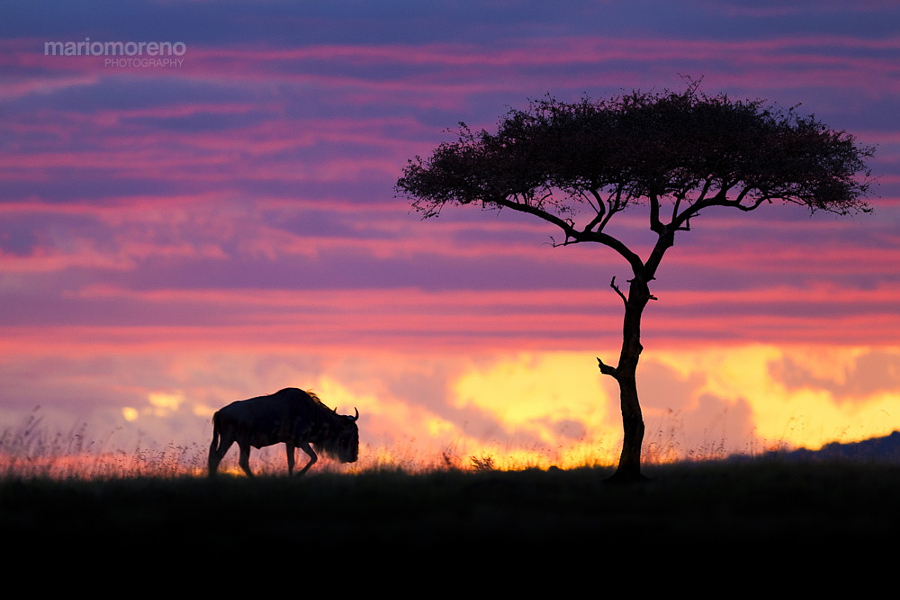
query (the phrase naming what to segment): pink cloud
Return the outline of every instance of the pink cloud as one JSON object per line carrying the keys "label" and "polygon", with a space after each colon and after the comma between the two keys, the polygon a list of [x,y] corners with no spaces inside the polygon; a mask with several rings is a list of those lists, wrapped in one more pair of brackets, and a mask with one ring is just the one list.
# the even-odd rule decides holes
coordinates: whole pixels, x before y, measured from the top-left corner
{"label": "pink cloud", "polygon": [[[352,290],[281,291],[265,290],[160,290],[138,291],[94,284],[66,297],[144,315],[141,320],[158,319],[155,324],[128,326],[102,324],[18,328],[14,326],[3,328],[10,343],[43,346],[45,339],[60,351],[85,352],[97,343],[108,352],[116,347],[138,349],[174,347],[225,351],[300,348],[390,349],[401,351],[416,348],[462,348],[468,346],[501,350],[528,348],[589,350],[620,343],[621,306],[608,290],[550,290],[487,292],[358,289]],[[695,291],[667,292],[648,309],[644,325],[648,348],[743,340],[752,341],[891,344],[900,319],[894,308],[900,299],[900,287],[884,286],[872,291],[823,288],[813,290],[784,288],[731,291]],[[197,315],[191,323],[171,324],[168,315]]]}

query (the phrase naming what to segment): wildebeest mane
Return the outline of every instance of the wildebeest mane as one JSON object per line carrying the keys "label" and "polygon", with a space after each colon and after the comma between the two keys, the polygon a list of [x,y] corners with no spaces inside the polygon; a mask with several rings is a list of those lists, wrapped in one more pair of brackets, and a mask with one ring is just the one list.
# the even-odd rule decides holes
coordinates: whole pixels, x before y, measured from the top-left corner
{"label": "wildebeest mane", "polygon": [[320,406],[331,412],[332,409],[328,408],[316,394],[312,391],[308,390],[304,390],[307,395]]}
{"label": "wildebeest mane", "polygon": [[[336,411],[328,407],[314,392],[306,390],[298,390],[294,388],[286,388],[272,395],[286,394],[294,401],[299,403],[298,405],[307,418],[316,423],[321,423],[332,420],[337,416]],[[312,406],[305,402],[295,395],[295,391],[307,396],[314,402]]]}

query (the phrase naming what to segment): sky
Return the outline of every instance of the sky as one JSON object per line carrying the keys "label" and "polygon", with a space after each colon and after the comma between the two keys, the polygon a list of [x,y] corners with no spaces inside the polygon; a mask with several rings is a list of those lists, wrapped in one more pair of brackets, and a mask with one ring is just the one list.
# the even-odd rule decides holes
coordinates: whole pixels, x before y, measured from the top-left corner
{"label": "sky", "polygon": [[[452,139],[458,122],[492,130],[507,111],[549,94],[564,101],[684,87],[688,78],[701,79],[703,91],[797,108],[877,149],[870,166],[878,180],[872,214],[838,217],[773,203],[753,213],[707,212],[669,250],[651,290],[658,299],[645,312],[638,382],[647,427],[645,461],[861,440],[900,429],[900,111],[900,7],[890,1],[531,1],[177,1],[59,3],[28,0],[0,6],[0,431],[14,431],[33,413],[63,430],[83,423],[107,451],[142,444],[208,445],[211,413],[227,403],[292,387],[310,389],[343,414],[359,408],[363,464],[423,464],[441,457],[493,456],[497,465],[536,466],[613,462],[622,439],[615,383],[600,374],[595,357],[614,364],[621,339],[621,301],[608,286],[611,276],[628,279],[627,264],[603,246],[552,247],[550,227],[525,216],[460,207],[424,221],[393,188],[408,160]],[[652,242],[647,216],[637,207],[613,225],[644,257]],[[101,54],[99,42],[121,42],[144,51],[126,58]],[[53,55],[54,43],[70,43],[75,55]],[[162,44],[169,54],[154,56],[144,42]]]}

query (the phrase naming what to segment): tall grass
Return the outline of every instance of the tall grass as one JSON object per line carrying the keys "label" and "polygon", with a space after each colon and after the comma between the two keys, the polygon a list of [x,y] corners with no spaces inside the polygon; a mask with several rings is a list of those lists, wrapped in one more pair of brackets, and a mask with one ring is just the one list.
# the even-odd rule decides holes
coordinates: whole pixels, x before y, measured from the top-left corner
{"label": "tall grass", "polygon": [[[111,447],[115,431],[103,438],[92,438],[85,422],[66,430],[54,429],[45,423],[38,407],[19,425],[0,430],[0,479],[81,479],[88,480],[116,478],[201,476],[206,474],[208,443],[205,439],[188,445],[169,444],[161,445],[145,440],[127,448]],[[573,468],[603,464],[603,460],[586,448],[520,448],[498,443],[467,450],[454,443],[438,451],[424,451],[411,440],[390,447],[361,444],[359,461],[353,464],[340,464],[322,456],[309,474],[383,472],[424,473],[439,471],[503,471],[557,467]],[[286,473],[285,446],[280,444],[252,451],[250,462],[254,475],[277,476]],[[220,473],[243,475],[237,463],[239,451],[236,445],[231,448],[220,466]],[[296,457],[298,465],[303,465],[308,458],[299,450]]]}
{"label": "tall grass", "polygon": [[180,446],[172,444],[161,447],[136,445],[132,450],[106,448],[112,435],[99,441],[88,438],[88,424],[81,423],[68,430],[56,430],[44,424],[39,409],[35,409],[19,426],[0,430],[0,477],[11,479],[47,478],[54,479],[98,479],[138,477],[165,477],[195,474],[205,467],[206,449],[200,445]]}
{"label": "tall grass", "polygon": [[[67,430],[55,430],[44,424],[39,409],[35,409],[19,426],[0,430],[0,478],[9,479],[45,478],[54,479],[100,479],[146,477],[192,477],[205,475],[208,450],[206,439],[187,445],[139,443],[127,449],[109,447],[114,432],[98,441],[89,437],[87,424],[82,423]],[[439,471],[470,471],[477,472],[593,468],[612,468],[616,458],[609,448],[592,448],[589,444],[561,446],[557,448],[519,447],[497,443],[469,449],[452,444],[437,452],[425,453],[411,441],[390,447],[361,445],[359,462],[349,465],[343,465],[322,457],[308,474],[329,473],[359,474],[373,472],[429,473]],[[696,448],[685,448],[682,433],[677,422],[670,422],[649,430],[645,439],[643,461],[647,467],[684,462],[707,462],[728,458],[724,440],[713,440]],[[251,467],[256,475],[280,476],[286,473],[285,447],[281,444],[251,452]],[[238,448],[233,445],[220,466],[220,472],[243,475],[237,464]],[[303,465],[307,459],[304,453],[297,451],[297,465]]]}

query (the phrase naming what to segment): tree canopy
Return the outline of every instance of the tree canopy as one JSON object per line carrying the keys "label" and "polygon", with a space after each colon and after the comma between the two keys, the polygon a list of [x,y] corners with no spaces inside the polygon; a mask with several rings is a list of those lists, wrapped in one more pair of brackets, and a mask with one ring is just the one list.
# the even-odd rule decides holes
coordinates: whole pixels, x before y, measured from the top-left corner
{"label": "tree canopy", "polygon": [[[822,210],[840,214],[870,210],[864,199],[871,183],[865,162],[873,149],[858,147],[852,134],[832,131],[813,116],[801,116],[795,108],[783,110],[759,101],[733,101],[725,95],[708,97],[695,82],[683,92],[646,93],[638,92],[598,101],[586,98],[571,104],[548,98],[532,102],[527,110],[511,110],[495,132],[474,132],[461,122],[457,141],[441,144],[427,160],[417,157],[409,162],[396,189],[413,200],[413,206],[427,217],[437,215],[445,204],[479,204],[531,213],[560,227],[566,235],[564,243],[591,241],[617,246],[603,231],[612,216],[638,202],[649,203],[652,231],[688,229],[690,219],[708,206],[728,206],[748,211],[774,199],[803,205],[813,211]],[[669,220],[661,211],[667,202],[673,207]],[[588,214],[585,222],[575,223],[576,214]]]}
{"label": "tree canopy", "polygon": [[[875,150],[859,145],[850,133],[832,130],[816,118],[760,101],[733,100],[723,94],[708,97],[693,80],[684,92],[634,92],[599,101],[584,98],[571,104],[550,97],[531,102],[527,110],[510,110],[495,132],[473,131],[461,122],[457,140],[440,144],[430,157],[410,160],[395,187],[426,217],[437,216],[446,205],[477,205],[527,213],[557,226],[564,236],[559,245],[594,241],[613,249],[627,261],[633,273],[627,295],[612,281],[610,285],[625,303],[622,350],[616,367],[599,361],[600,371],[619,382],[625,436],[617,476],[628,481],[640,477],[640,452],[644,429],[634,376],[641,351],[640,324],[643,308],[653,297],[648,288],[667,249],[674,244],[676,232],[690,230],[691,220],[710,206],[728,207],[747,212],[776,200],[841,215],[872,210],[865,200],[873,183],[866,161]],[[658,236],[646,260],[606,229],[613,216],[635,205],[649,206],[649,229]]]}

